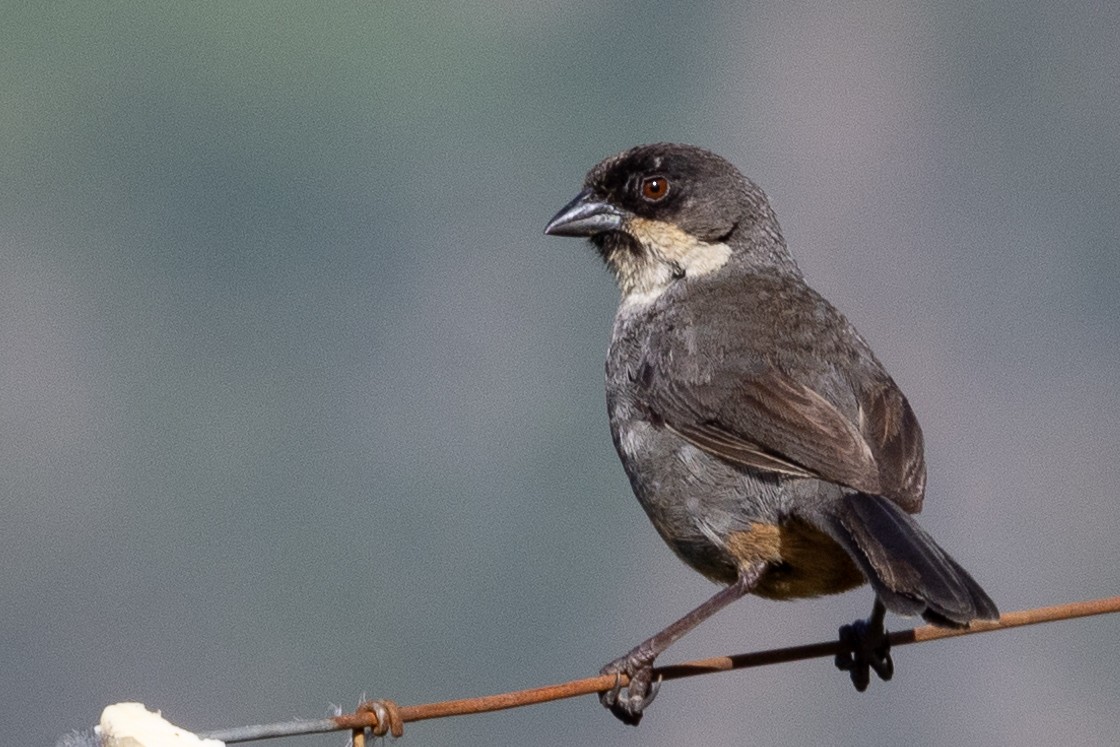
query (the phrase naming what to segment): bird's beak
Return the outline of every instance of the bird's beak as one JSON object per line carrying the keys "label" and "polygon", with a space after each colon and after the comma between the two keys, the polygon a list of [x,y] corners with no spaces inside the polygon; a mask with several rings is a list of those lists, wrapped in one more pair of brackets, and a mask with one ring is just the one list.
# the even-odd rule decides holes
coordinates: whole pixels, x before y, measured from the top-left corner
{"label": "bird's beak", "polygon": [[623,218],[622,211],[602,199],[595,197],[591,189],[585,189],[574,199],[560,210],[549,222],[544,230],[545,234],[557,236],[588,237],[614,230],[620,230]]}

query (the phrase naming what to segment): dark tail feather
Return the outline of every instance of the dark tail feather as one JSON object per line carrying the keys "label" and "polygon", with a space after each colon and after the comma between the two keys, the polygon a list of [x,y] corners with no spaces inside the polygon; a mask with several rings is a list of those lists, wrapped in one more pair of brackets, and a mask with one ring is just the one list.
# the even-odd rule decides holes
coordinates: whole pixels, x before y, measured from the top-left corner
{"label": "dark tail feather", "polygon": [[955,561],[904,511],[884,497],[855,493],[844,497],[827,512],[826,521],[832,534],[860,565],[878,595],[889,610],[904,615],[920,615],[928,622],[945,627],[962,627],[974,619],[991,620],[998,619],[999,614],[995,604],[971,576]]}

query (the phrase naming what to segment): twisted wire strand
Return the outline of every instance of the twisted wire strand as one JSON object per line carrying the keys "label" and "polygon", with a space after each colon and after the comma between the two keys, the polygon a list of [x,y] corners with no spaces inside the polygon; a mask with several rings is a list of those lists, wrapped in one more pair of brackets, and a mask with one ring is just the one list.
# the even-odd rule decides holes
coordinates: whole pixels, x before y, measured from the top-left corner
{"label": "twisted wire strand", "polygon": [[[218,739],[228,744],[285,736],[343,730],[351,730],[356,737],[355,746],[361,747],[367,728],[375,737],[390,734],[396,738],[403,734],[404,723],[423,720],[496,711],[607,691],[618,685],[619,675],[611,674],[584,678],[547,686],[498,694],[401,707],[389,700],[370,700],[360,705],[355,712],[326,719],[244,727],[200,734],[204,738]],[[1120,612],[1120,596],[1110,597],[1006,613],[997,621],[974,622],[968,628],[950,629],[928,625],[889,633],[892,647],[1089,616]],[[838,640],[727,656],[715,657],[655,668],[653,676],[668,680],[836,655],[845,648]],[[621,674],[621,686],[628,684],[628,676]]]}

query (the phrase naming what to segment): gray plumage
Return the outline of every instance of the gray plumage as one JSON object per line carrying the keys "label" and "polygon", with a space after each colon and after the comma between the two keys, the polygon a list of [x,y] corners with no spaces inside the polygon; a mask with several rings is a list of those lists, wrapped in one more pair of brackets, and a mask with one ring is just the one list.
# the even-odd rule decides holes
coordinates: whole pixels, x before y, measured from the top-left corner
{"label": "gray plumage", "polygon": [[549,234],[588,236],[618,281],[622,294],[606,364],[607,400],[614,443],[639,501],[664,540],[682,560],[714,581],[732,584],[750,572],[752,593],[777,599],[841,592],[869,580],[882,603],[890,610],[952,627],[999,616],[995,606],[979,585],[924,532],[909,515],[921,510],[925,486],[923,439],[916,417],[898,387],[847,318],[808,286],[787,248],[766,195],[723,158],[691,146],[661,144],[639,147],[603,161],[588,174],[583,191],[549,223]]}

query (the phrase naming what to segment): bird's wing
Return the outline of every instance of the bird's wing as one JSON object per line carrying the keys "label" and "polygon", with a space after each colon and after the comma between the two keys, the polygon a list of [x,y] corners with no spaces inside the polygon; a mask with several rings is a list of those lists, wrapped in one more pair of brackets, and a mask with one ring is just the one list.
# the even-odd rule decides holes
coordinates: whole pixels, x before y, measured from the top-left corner
{"label": "bird's wing", "polygon": [[707,344],[687,343],[676,331],[668,331],[650,345],[634,383],[642,390],[638,399],[650,409],[650,415],[702,450],[740,465],[791,476],[818,478],[891,499],[907,511],[919,511],[924,493],[925,470],[923,437],[917,420],[901,391],[870,354],[861,358],[859,375],[844,375],[838,369],[826,367],[797,376],[755,355],[742,355],[743,351],[714,353]]}
{"label": "bird's wing", "polygon": [[924,458],[924,438],[916,417],[905,397],[894,382],[885,374],[862,392],[859,398],[860,432],[873,451],[878,469],[881,488],[880,494],[893,500],[904,509],[912,513],[920,511],[924,495],[926,474]]}
{"label": "bird's wing", "polygon": [[718,375],[704,382],[690,382],[684,385],[659,376],[650,377],[646,401],[657,419],[700,449],[737,464],[792,476],[818,478],[875,494],[882,493],[879,465],[872,447],[857,424],[846,417],[822,395],[773,368],[747,375]]}

